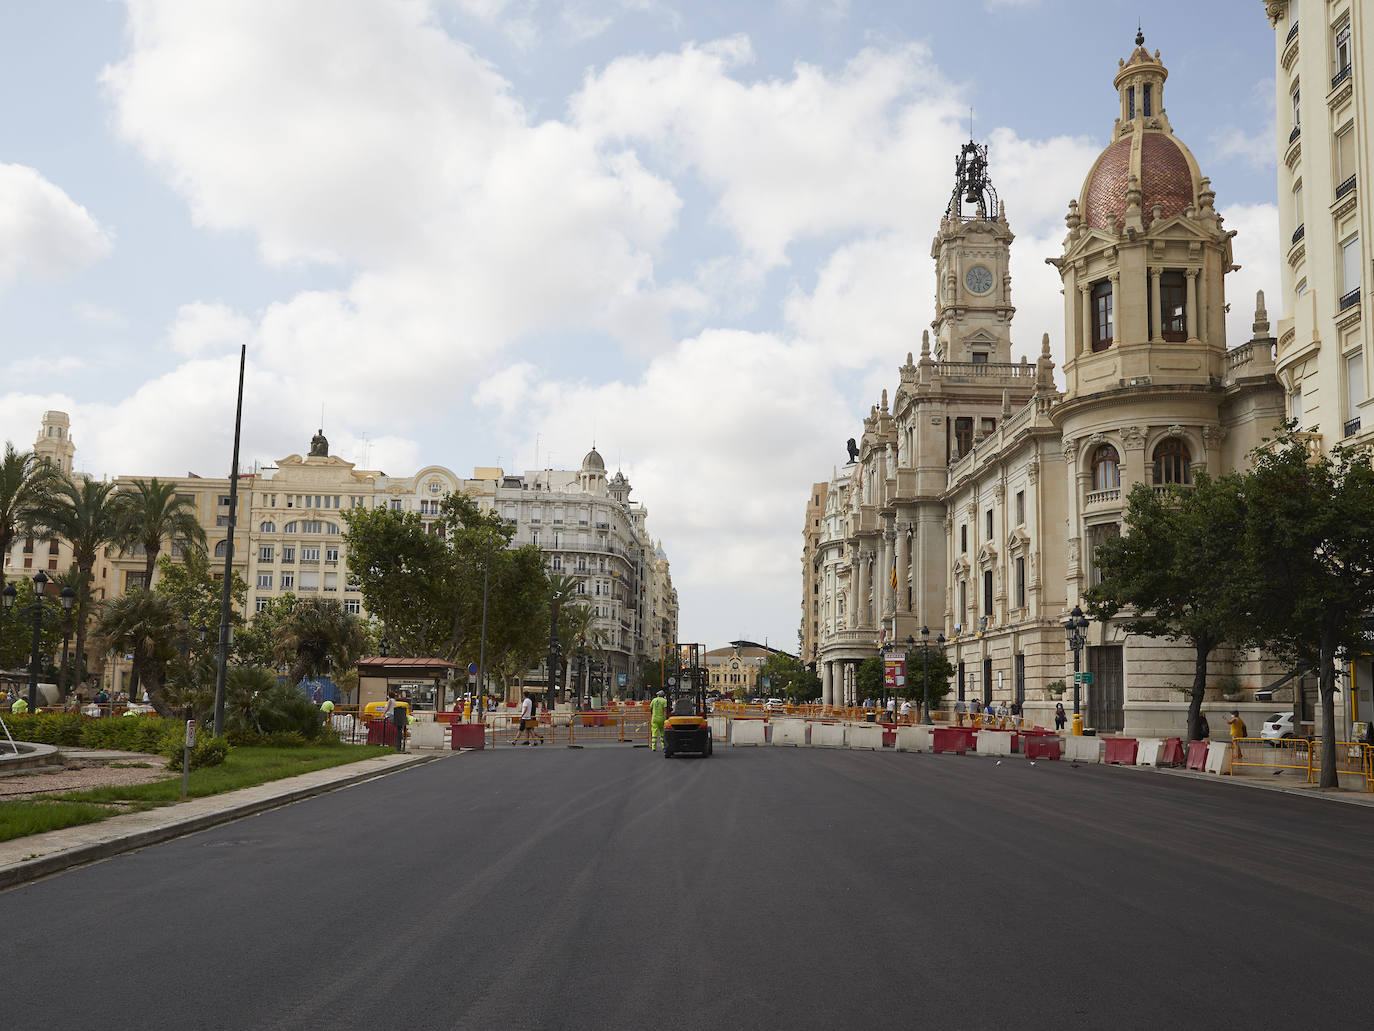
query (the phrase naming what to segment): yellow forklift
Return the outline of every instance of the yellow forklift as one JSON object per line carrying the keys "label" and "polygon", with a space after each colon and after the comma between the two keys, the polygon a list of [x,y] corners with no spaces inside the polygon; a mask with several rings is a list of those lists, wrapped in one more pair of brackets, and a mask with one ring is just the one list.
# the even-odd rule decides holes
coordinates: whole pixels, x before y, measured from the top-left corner
{"label": "yellow forklift", "polygon": [[667,678],[666,691],[668,713],[664,728],[663,753],[665,758],[688,754],[708,757],[712,755],[713,745],[711,730],[707,717],[706,692],[707,671],[702,663],[702,646],[698,644],[678,644],[679,670]]}

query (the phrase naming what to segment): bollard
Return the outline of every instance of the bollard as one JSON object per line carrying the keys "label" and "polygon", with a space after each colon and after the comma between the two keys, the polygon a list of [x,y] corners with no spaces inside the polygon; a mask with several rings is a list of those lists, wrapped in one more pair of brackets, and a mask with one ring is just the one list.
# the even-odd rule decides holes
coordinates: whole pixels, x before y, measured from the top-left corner
{"label": "bollard", "polygon": [[188,793],[189,774],[191,751],[193,747],[195,738],[195,719],[187,719],[185,737],[183,759],[183,779],[181,797],[184,801]]}

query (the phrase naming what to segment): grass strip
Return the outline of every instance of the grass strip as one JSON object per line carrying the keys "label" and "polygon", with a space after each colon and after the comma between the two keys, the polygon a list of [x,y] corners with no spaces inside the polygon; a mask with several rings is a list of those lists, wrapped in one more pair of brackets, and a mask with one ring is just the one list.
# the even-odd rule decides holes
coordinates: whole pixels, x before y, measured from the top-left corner
{"label": "grass strip", "polygon": [[[95,822],[135,809],[145,809],[181,800],[181,775],[171,773],[167,778],[144,784],[105,787],[41,796],[28,800],[0,802],[0,842],[40,832]],[[222,765],[190,771],[188,797],[203,797],[232,791],[302,774],[390,754],[393,750],[383,746],[337,745],[294,748],[238,747],[231,750]]]}

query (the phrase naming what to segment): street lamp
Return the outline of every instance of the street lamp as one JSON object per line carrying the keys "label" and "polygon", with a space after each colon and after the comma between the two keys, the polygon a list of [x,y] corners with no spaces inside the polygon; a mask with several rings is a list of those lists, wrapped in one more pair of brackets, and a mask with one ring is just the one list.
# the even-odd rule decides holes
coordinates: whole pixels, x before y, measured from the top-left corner
{"label": "street lamp", "polygon": [[[927,626],[923,626],[921,630],[922,639],[923,667],[923,699],[922,706],[923,710],[922,723],[926,725],[933,725],[929,707],[928,653],[929,645],[929,630]],[[937,648],[942,649],[946,641],[941,632],[937,637]],[[909,642],[913,639],[908,637]]]}
{"label": "street lamp", "polygon": [[[40,570],[33,576],[34,600],[32,604],[16,611],[14,607],[17,599],[17,592],[12,582],[0,593],[5,613],[19,616],[31,613],[33,626],[27,706],[31,712],[36,710],[42,629],[44,612],[43,600],[49,580],[44,571]],[[67,585],[58,593],[64,613],[70,611],[75,601],[75,591]]]}
{"label": "street lamp", "polygon": [[1073,705],[1073,724],[1072,733],[1076,736],[1082,734],[1082,720],[1080,712],[1080,655],[1085,643],[1086,631],[1089,621],[1079,606],[1075,605],[1074,610],[1063,620],[1069,646],[1073,650],[1074,664]]}

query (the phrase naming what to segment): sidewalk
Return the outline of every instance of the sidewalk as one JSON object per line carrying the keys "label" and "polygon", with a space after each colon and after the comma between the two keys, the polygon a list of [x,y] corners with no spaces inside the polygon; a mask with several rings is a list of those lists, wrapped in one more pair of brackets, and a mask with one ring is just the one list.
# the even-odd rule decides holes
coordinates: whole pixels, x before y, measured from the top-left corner
{"label": "sidewalk", "polygon": [[0,890],[118,854],[165,841],[263,811],[443,758],[451,752],[408,752],[368,759],[217,795],[193,799],[168,806],[112,817],[103,821],[0,842]]}

